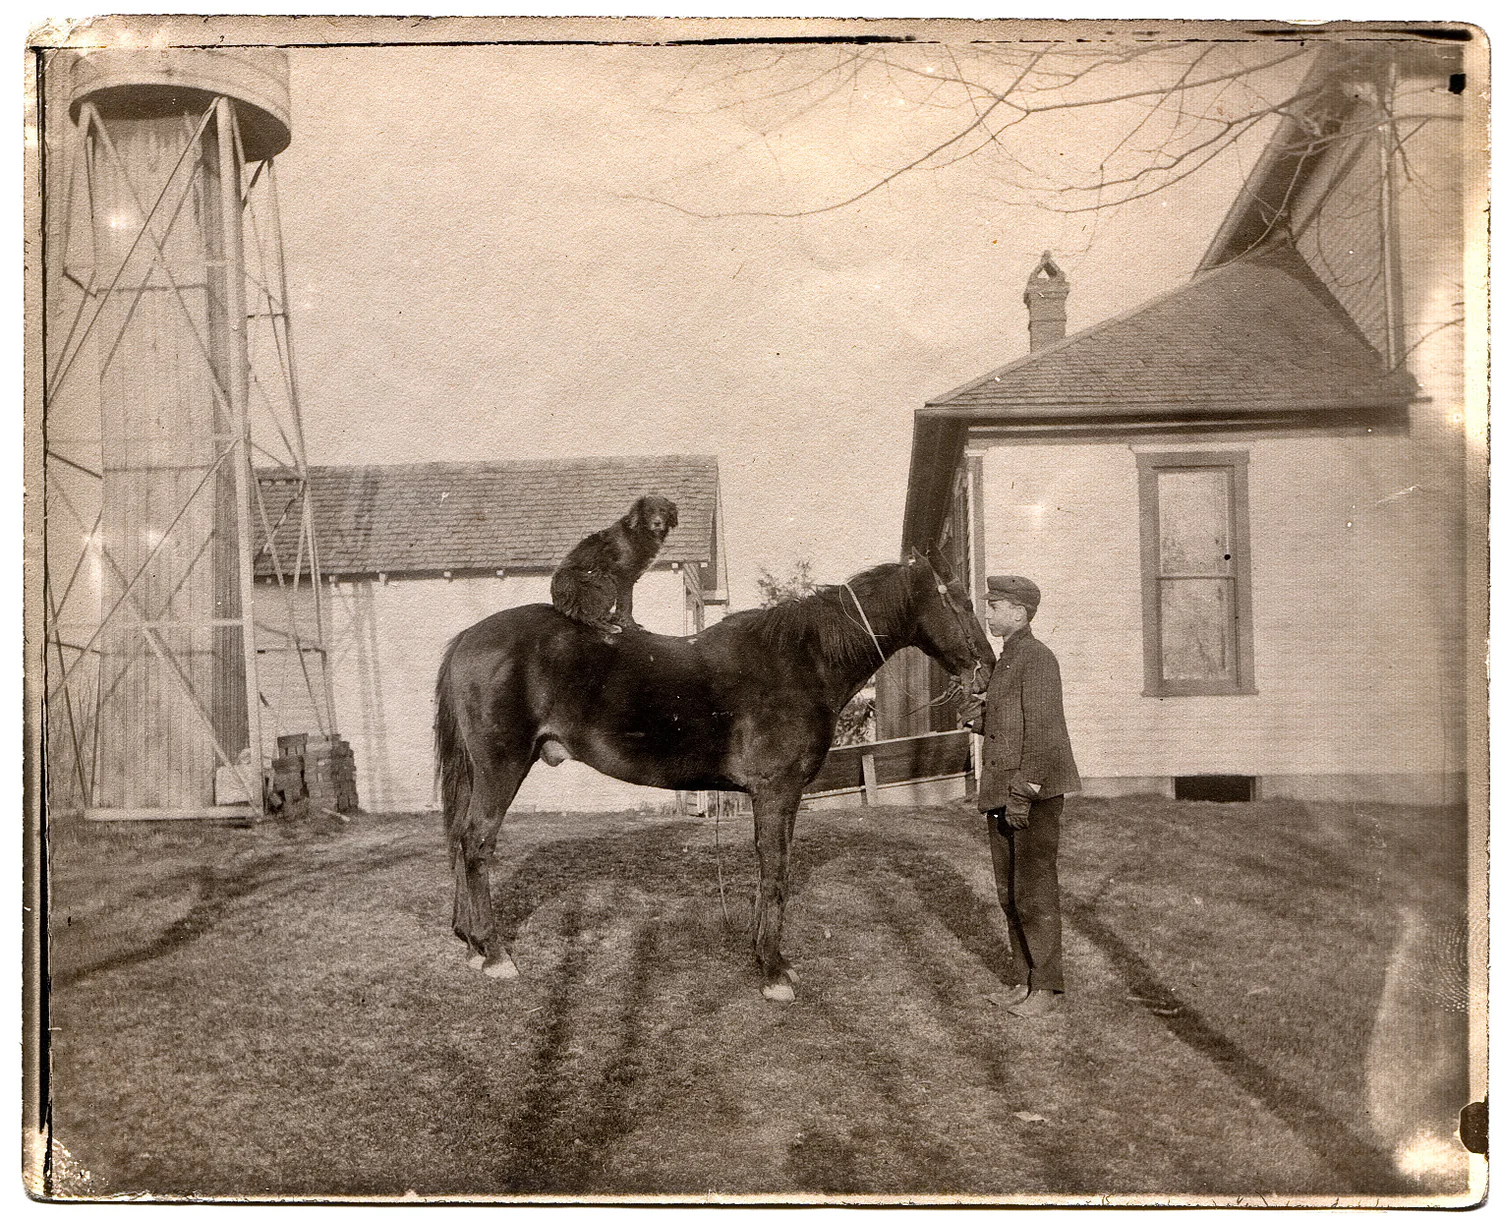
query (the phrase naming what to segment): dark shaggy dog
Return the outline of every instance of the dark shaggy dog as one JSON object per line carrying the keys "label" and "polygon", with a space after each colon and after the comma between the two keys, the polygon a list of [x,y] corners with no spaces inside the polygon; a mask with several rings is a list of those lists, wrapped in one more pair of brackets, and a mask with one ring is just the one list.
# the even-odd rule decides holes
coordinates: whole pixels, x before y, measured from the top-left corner
{"label": "dark shaggy dog", "polygon": [[569,553],[552,578],[551,593],[554,606],[566,616],[609,633],[620,633],[624,627],[641,629],[633,618],[633,587],[660,550],[670,530],[679,523],[675,504],[664,497],[653,495],[639,498],[622,518],[605,529],[589,535]]}

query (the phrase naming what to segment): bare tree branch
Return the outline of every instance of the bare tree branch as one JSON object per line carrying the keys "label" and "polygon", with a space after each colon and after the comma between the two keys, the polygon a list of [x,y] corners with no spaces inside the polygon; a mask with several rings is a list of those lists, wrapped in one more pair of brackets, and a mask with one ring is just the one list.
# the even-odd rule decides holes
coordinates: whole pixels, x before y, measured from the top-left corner
{"label": "bare tree branch", "polygon": [[[1304,129],[1297,153],[1305,159],[1336,142],[1390,127],[1417,130],[1448,115],[1395,115],[1388,99],[1374,121],[1323,129],[1331,114],[1347,114],[1348,102],[1321,82],[1310,90],[1284,87],[1288,66],[1309,56],[1308,46],[1247,53],[1242,44],[1184,42],[1115,48],[1046,44],[1034,47],[885,45],[841,51],[833,63],[787,50],[716,77],[714,88],[742,90],[732,99],[711,109],[759,117],[761,143],[772,130],[787,131],[841,100],[850,132],[871,131],[871,119],[858,108],[882,97],[900,117],[879,120],[911,149],[893,166],[870,165],[870,183],[812,205],[721,210],[644,193],[626,196],[703,218],[801,218],[822,215],[859,203],[909,175],[940,172],[993,152],[1001,203],[1039,205],[1063,214],[1114,209],[1161,192],[1195,174],[1273,120],[1291,117]],[[1106,132],[1103,152],[1084,169],[1076,163],[1082,140],[1072,114]],[[1400,136],[1394,148],[1404,172],[1413,177]],[[776,102],[793,96],[807,99],[790,110],[775,110]],[[949,112],[956,119],[946,132],[929,129]],[[770,120],[757,109],[765,105],[776,111]]]}

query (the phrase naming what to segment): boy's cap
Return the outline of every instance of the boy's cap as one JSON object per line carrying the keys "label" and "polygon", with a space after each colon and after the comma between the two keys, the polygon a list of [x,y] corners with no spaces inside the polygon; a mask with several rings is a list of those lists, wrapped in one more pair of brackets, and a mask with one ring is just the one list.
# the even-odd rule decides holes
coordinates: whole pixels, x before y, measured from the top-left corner
{"label": "boy's cap", "polygon": [[1013,575],[992,575],[987,578],[987,600],[1005,599],[1013,601],[1034,611],[1038,608],[1041,597],[1040,589],[1034,582],[1021,576]]}

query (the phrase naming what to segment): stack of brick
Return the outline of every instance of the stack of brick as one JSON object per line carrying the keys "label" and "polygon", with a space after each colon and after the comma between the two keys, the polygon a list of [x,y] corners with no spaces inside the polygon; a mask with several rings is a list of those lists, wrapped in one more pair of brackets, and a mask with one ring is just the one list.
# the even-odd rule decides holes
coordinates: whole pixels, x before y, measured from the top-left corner
{"label": "stack of brick", "polygon": [[350,813],[359,811],[355,777],[356,772],[351,745],[334,733],[326,738],[318,737],[309,738],[305,747],[303,776],[310,808],[326,812]]}
{"label": "stack of brick", "polygon": [[278,737],[276,754],[271,763],[272,770],[269,809],[292,816],[306,809],[307,790],[304,780],[304,755],[308,737],[305,733]]}
{"label": "stack of brick", "polygon": [[351,745],[336,734],[326,737],[298,734],[279,737],[277,755],[272,764],[272,799],[284,813],[294,815],[308,810],[345,814],[359,811],[355,779],[356,774]]}

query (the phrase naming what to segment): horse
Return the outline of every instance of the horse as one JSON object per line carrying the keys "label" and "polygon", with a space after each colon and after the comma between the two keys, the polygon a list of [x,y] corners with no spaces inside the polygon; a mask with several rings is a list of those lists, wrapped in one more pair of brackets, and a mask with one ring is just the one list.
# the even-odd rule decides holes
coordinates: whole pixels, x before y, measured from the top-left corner
{"label": "horse", "polygon": [[455,636],[446,647],[437,679],[435,729],[437,777],[455,887],[452,928],[468,949],[468,965],[491,977],[513,979],[519,973],[497,929],[488,877],[501,823],[523,779],[537,759],[554,766],[572,757],[615,779],[659,788],[733,790],[750,794],[759,873],[752,933],[763,997],[782,1002],[794,1000],[797,975],[780,951],[795,816],[805,787],[825,761],[839,712],[885,660],[904,647],[916,645],[951,673],[949,694],[982,692],[995,662],[969,597],[940,556],[914,554],[777,606],[734,613],[695,635],[677,638],[638,630],[606,636],[542,603],[499,611]]}

